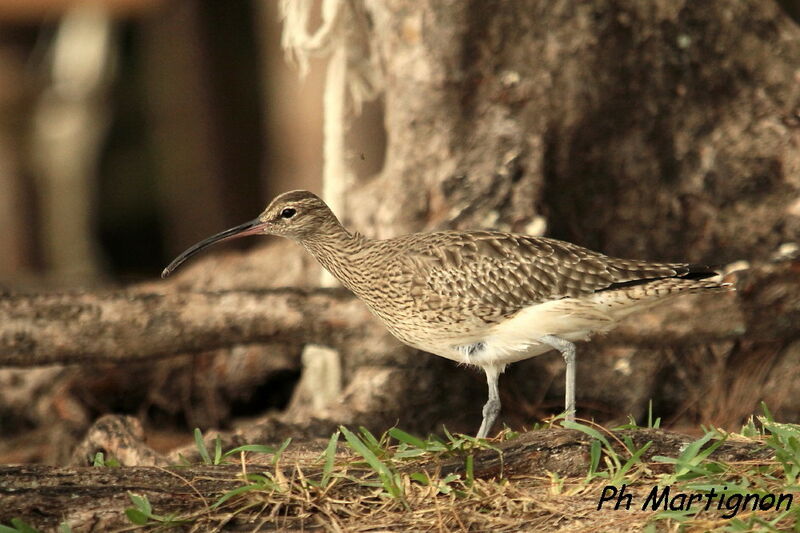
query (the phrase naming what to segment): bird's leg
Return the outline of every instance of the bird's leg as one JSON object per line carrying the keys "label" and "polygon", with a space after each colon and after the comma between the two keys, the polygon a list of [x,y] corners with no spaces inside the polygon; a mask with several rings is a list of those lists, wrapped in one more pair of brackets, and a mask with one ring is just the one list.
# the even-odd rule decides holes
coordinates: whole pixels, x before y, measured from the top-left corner
{"label": "bird's leg", "polygon": [[486,374],[488,389],[488,399],[483,408],[482,412],[483,416],[482,423],[477,434],[476,438],[487,438],[488,434],[492,427],[501,409],[501,405],[498,388],[498,382],[500,370],[497,366],[485,366],[483,368]]}
{"label": "bird's leg", "polygon": [[574,421],[575,413],[575,388],[576,366],[576,349],[573,343],[554,335],[547,335],[538,339],[542,342],[558,350],[562,355],[565,361],[566,365],[565,402],[566,420],[570,421]]}

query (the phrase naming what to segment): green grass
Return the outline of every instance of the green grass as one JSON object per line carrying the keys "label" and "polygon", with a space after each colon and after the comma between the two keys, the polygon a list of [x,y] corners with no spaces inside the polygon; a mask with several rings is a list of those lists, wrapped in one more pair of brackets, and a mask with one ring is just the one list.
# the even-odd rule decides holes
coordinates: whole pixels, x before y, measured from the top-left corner
{"label": "green grass", "polygon": [[128,494],[133,506],[125,510],[125,514],[131,523],[138,526],[155,526],[159,528],[167,529],[181,526],[187,524],[191,521],[189,518],[179,518],[175,514],[163,515],[155,514],[147,497],[129,492]]}
{"label": "green grass", "polygon": [[[610,485],[618,486],[624,483],[628,484],[635,478],[634,473],[638,474],[644,465],[641,458],[653,443],[649,442],[637,449],[629,438],[619,443],[624,446],[626,454],[621,456],[614,448],[606,436],[593,427],[575,422],[564,421],[562,425],[568,429],[573,429],[584,433],[593,439],[590,448],[590,463],[585,482],[589,483],[598,479],[606,479]],[[601,468],[601,456],[605,469]],[[610,436],[614,434],[605,430]]]}
{"label": "green grass", "polygon": [[[799,495],[791,509],[772,512],[741,510],[734,516],[723,518],[724,510],[650,510],[637,516],[620,511],[612,517],[621,527],[651,531],[715,530],[732,532],[800,530],[800,425],[777,422],[765,405],[762,415],[754,416],[735,434],[715,428],[701,428],[703,434],[669,455],[651,455],[652,442],[635,445],[636,430],[658,431],[661,421],[650,411],[642,427],[632,420],[620,427],[608,429],[589,421],[566,422],[560,416],[544,422],[541,429],[559,425],[587,436],[586,469],[582,476],[570,479],[546,472],[505,472],[502,444],[521,435],[506,429],[493,441],[443,431],[443,435],[416,436],[395,427],[378,436],[364,428],[341,427],[317,448],[319,456],[301,454],[302,445],[293,446],[289,438],[277,446],[251,444],[224,450],[219,436],[207,443],[199,429],[194,432],[198,463],[212,467],[219,465],[242,465],[237,487],[198,505],[193,513],[182,515],[156,510],[144,493],[128,493],[131,505],[124,511],[133,529],[166,531],[175,528],[215,529],[237,518],[249,524],[271,523],[277,527],[307,527],[330,524],[332,529],[347,529],[367,523],[377,528],[449,530],[510,530],[522,522],[539,529],[574,519],[575,509],[583,506],[581,527],[591,527],[591,521],[607,515],[591,513],[604,486],[625,486],[641,495],[654,487],[670,487],[673,493],[722,494],[726,497],[749,494],[790,493]],[[770,457],[725,463],[716,452],[727,443],[739,440],[758,442]],[[495,455],[500,473],[492,479],[480,479],[475,476],[477,459]],[[38,531],[18,518],[0,527],[0,533],[32,533]],[[117,466],[115,459],[96,454],[93,464],[99,467]],[[59,531],[67,533],[70,528],[64,523]]]}
{"label": "green grass", "polygon": [[[800,499],[800,488],[798,477],[800,473],[800,425],[779,423],[774,420],[766,405],[762,404],[763,416],[752,417],[736,436],[713,428],[704,428],[704,435],[689,445],[676,458],[655,456],[654,461],[671,465],[673,469],[671,473],[664,474],[657,480],[662,485],[672,485],[686,492],[710,493],[711,491],[728,496],[749,494],[795,494]],[[800,531],[800,501],[793,503],[792,508],[776,514],[769,519],[764,518],[764,513],[744,511],[743,517],[723,518],[717,521],[717,527],[723,531]],[[761,441],[774,455],[775,460],[735,463],[728,463],[711,459],[710,455],[731,437],[742,437]],[[698,513],[665,511],[655,514],[652,520],[664,520],[678,522],[687,527],[705,524],[709,518]]]}
{"label": "green grass", "polygon": [[[10,526],[0,524],[0,533],[40,533],[39,530],[29,525],[18,517],[10,521]],[[58,528],[58,533],[72,533],[71,527],[65,523],[61,523]]]}
{"label": "green grass", "polygon": [[[722,494],[726,497],[749,494],[791,493],[799,496],[790,509],[777,512],[742,510],[732,517],[723,517],[725,509],[657,510],[637,515],[622,513],[613,516],[624,527],[648,530],[795,531],[800,532],[800,425],[777,422],[765,405],[762,415],[754,416],[735,434],[715,428],[701,428],[702,435],[670,454],[651,455],[652,441],[636,446],[635,431],[659,429],[660,420],[650,411],[643,427],[632,420],[620,427],[608,429],[589,421],[567,422],[558,417],[543,423],[542,428],[560,425],[588,436],[586,471],[581,477],[567,478],[546,472],[528,471],[505,473],[503,443],[520,435],[505,429],[496,440],[485,440],[443,431],[443,435],[416,436],[395,427],[378,436],[363,428],[341,427],[311,455],[302,456],[288,438],[278,446],[252,444],[224,450],[219,436],[207,443],[199,429],[194,434],[199,463],[207,466],[241,464],[240,485],[197,507],[194,513],[183,516],[157,511],[144,494],[129,493],[131,504],[125,512],[134,529],[160,530],[191,527],[209,530],[238,517],[249,523],[270,522],[277,526],[306,527],[326,523],[342,530],[359,524],[359,517],[376,527],[443,530],[478,529],[508,530],[521,520],[533,527],[571,520],[577,506],[584,506],[582,527],[589,527],[599,494],[605,485],[626,486],[640,495],[655,487],[669,487],[673,493]],[[746,461],[724,462],[717,453],[725,444],[743,440],[758,443],[769,453]],[[476,478],[476,458],[496,455],[500,473],[492,479]],[[36,530],[17,518],[8,525],[0,525],[0,532],[32,533]],[[117,462],[99,455],[94,458],[95,466],[113,466]]]}
{"label": "green grass", "polygon": [[[235,447],[223,453],[221,439],[218,435],[214,440],[213,457],[206,446],[204,440],[201,430],[195,427],[194,434],[194,439],[197,450],[203,464],[210,465],[233,464],[236,462],[231,458],[246,452],[250,452],[269,455],[273,455],[272,463],[275,464],[279,461],[281,455],[289,445],[292,439],[288,438],[277,448],[269,446],[256,444],[249,444]],[[185,464],[189,464],[189,461],[183,460]]]}
{"label": "green grass", "polygon": [[[222,496],[212,507],[216,509],[223,507],[230,513],[251,511],[261,505],[285,505],[292,500],[310,503],[304,512],[336,513],[336,506],[327,504],[324,498],[336,493],[340,499],[346,493],[364,513],[386,512],[419,509],[419,493],[425,493],[428,503],[442,497],[442,505],[472,504],[503,492],[516,481],[512,478],[476,480],[474,474],[475,453],[487,450],[497,453],[502,466],[503,454],[496,441],[481,440],[444,431],[444,438],[434,435],[423,438],[394,427],[378,437],[364,428],[352,430],[342,426],[332,435],[318,461],[320,467],[289,480],[275,472],[248,474],[241,486]],[[542,490],[567,499],[582,494],[590,494],[605,485],[638,487],[669,486],[676,492],[735,494],[800,492],[800,425],[777,423],[764,405],[764,416],[753,417],[736,436],[714,428],[702,428],[703,434],[671,456],[646,456],[652,442],[637,447],[628,433],[619,434],[590,422],[562,422],[563,427],[584,433],[590,438],[588,468],[581,480],[562,479],[553,474],[541,476],[538,483]],[[779,513],[742,512],[739,516],[728,519],[712,512],[659,511],[649,513],[649,530],[660,522],[670,528],[723,529],[727,531],[800,530],[799,500],[791,510]],[[726,463],[713,458],[715,452],[731,438],[758,440],[774,454],[775,459]],[[280,454],[289,443],[285,443],[279,451],[257,446],[223,453],[217,446],[214,453],[200,454],[204,463],[213,464],[242,451]],[[453,457],[463,461],[462,474],[440,474],[439,465]],[[651,408],[644,428],[659,429],[661,420],[654,417]],[[644,429],[632,421],[616,429],[633,431]],[[500,440],[515,438],[519,435],[506,430]],[[484,511],[487,515],[500,503],[492,502]],[[350,450],[349,454],[342,454],[341,445]]]}

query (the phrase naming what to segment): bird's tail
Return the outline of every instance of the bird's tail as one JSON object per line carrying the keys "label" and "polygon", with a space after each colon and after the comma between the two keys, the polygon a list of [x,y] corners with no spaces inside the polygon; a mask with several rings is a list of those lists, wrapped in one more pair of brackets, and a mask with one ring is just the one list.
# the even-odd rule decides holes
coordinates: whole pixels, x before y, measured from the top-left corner
{"label": "bird's tail", "polygon": [[717,279],[696,279],[677,277],[651,280],[647,282],[620,288],[614,290],[595,293],[595,303],[605,308],[609,314],[616,319],[620,319],[632,313],[653,307],[671,299],[676,296],[696,293],[727,292],[735,290],[733,285]]}

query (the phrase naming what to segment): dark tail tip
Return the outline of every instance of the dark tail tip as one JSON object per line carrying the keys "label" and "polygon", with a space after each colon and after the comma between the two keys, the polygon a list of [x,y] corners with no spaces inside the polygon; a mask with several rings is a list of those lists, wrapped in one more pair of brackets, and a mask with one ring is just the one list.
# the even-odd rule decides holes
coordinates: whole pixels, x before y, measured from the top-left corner
{"label": "dark tail tip", "polygon": [[720,266],[713,265],[689,264],[685,266],[685,271],[679,273],[679,277],[687,279],[694,279],[699,280],[719,275],[722,269]]}

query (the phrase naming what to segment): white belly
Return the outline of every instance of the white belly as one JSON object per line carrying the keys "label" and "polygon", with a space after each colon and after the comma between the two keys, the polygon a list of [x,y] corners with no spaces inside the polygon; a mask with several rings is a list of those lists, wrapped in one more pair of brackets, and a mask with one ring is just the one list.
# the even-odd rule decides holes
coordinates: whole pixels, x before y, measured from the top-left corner
{"label": "white belly", "polygon": [[542,354],[553,349],[550,345],[539,342],[542,337],[550,335],[572,342],[588,339],[593,333],[606,333],[632,312],[648,308],[682,292],[695,292],[720,287],[712,281],[706,282],[669,278],[623,290],[605,291],[579,298],[566,298],[533,305],[523,309],[512,317],[468,338],[455,339],[420,348],[459,362],[484,367],[505,365]]}
{"label": "white belly", "polygon": [[475,350],[470,354],[464,349],[457,350],[462,357],[457,360],[461,362],[481,366],[501,366],[545,353],[554,348],[539,341],[544,336],[553,335],[572,342],[588,339],[593,333],[604,332],[612,328],[617,322],[605,305],[593,300],[567,298],[536,305],[523,309],[513,317],[492,327],[483,340],[483,349]]}

